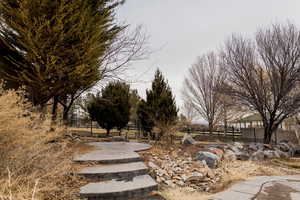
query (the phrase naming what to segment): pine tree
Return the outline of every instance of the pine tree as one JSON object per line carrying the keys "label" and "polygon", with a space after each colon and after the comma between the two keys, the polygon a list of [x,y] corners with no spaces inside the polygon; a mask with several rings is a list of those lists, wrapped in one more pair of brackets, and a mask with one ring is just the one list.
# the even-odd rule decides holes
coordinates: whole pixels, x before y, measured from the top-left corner
{"label": "pine tree", "polygon": [[89,104],[88,109],[91,119],[97,121],[99,125],[103,128],[107,130],[107,135],[109,135],[111,129],[116,128],[120,131],[128,124],[130,115],[130,92],[129,85],[121,82],[111,82],[101,91],[101,95],[98,93],[92,100]]}
{"label": "pine tree", "polygon": [[[171,89],[162,74],[158,69],[155,74],[154,81],[153,79],[151,90],[146,90],[146,101],[140,104],[139,113],[139,117],[142,126],[145,131],[151,132],[153,127],[159,123],[160,125],[164,126],[175,124],[177,120],[178,109],[176,105],[175,98],[172,93]],[[154,138],[154,135],[151,136]],[[157,136],[161,137],[162,135]],[[163,134],[165,133],[160,133]]]}
{"label": "pine tree", "polygon": [[130,121],[135,124],[137,124],[138,118],[137,114],[138,106],[141,100],[141,97],[139,95],[137,90],[135,89],[130,91],[130,103],[131,107],[130,112]]}
{"label": "pine tree", "polygon": [[55,100],[82,89],[92,87],[101,77],[98,69],[101,65],[100,61],[116,36],[124,28],[115,24],[114,16],[114,10],[120,3],[116,0],[62,0],[58,1],[48,0],[2,0],[0,3],[0,47],[6,51],[0,54],[0,62],[5,64],[0,65],[1,77],[16,84],[25,86],[30,98],[35,105],[44,105],[51,97],[56,97]]}

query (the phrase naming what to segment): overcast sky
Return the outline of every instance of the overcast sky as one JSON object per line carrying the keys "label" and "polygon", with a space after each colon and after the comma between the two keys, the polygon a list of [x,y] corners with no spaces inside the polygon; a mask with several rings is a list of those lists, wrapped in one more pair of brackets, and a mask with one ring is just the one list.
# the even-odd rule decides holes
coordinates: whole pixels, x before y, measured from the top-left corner
{"label": "overcast sky", "polygon": [[182,105],[181,91],[184,78],[189,68],[195,61],[197,57],[204,53],[219,48],[227,37],[234,33],[241,33],[251,38],[258,28],[267,26],[273,23],[290,21],[300,27],[300,0],[127,0],[126,4],[118,10],[118,16],[120,20],[125,21],[133,26],[142,24],[150,37],[149,40],[149,45],[154,52],[149,59],[137,62],[133,64],[133,70],[127,73],[136,77],[139,81],[132,85],[132,88],[137,88],[141,96],[145,98],[145,90],[150,87],[155,70],[159,68],[168,80],[176,99],[178,106]]}

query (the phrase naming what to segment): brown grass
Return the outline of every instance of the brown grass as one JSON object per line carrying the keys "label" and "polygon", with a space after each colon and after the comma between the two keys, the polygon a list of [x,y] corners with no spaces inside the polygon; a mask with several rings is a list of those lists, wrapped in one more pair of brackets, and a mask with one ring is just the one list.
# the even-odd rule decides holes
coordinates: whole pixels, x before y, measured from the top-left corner
{"label": "brown grass", "polygon": [[0,174],[0,200],[32,200],[71,199],[76,199],[77,189],[80,184],[80,180],[76,177],[74,169],[72,165],[71,157],[74,152],[75,147],[69,140],[64,137],[66,129],[59,127],[53,127],[55,131],[50,131],[51,125],[49,120],[42,120],[39,114],[32,112],[33,106],[24,100],[22,92],[9,91],[5,91],[0,88]]}
{"label": "brown grass", "polygon": [[171,188],[163,190],[159,193],[167,200],[207,200],[209,199],[209,195],[204,193],[196,192],[192,192],[186,189],[180,188]]}

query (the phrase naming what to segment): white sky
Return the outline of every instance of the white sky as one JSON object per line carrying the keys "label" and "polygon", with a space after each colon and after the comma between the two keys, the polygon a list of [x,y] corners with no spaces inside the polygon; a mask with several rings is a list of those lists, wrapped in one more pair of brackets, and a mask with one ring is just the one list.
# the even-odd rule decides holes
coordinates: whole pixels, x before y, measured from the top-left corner
{"label": "white sky", "polygon": [[300,27],[300,0],[127,0],[124,6],[118,10],[118,16],[121,21],[125,21],[133,26],[142,24],[150,37],[149,42],[151,49],[155,51],[149,59],[137,62],[133,64],[133,70],[128,72],[131,76],[135,76],[139,81],[133,84],[132,87],[138,89],[140,96],[145,97],[145,88],[150,88],[155,70],[159,68],[168,80],[176,99],[179,108],[182,104],[181,95],[181,91],[184,78],[189,68],[198,56],[209,51],[218,49],[227,37],[234,33],[241,33],[250,37],[255,33],[258,28],[267,26],[273,23],[290,21]]}

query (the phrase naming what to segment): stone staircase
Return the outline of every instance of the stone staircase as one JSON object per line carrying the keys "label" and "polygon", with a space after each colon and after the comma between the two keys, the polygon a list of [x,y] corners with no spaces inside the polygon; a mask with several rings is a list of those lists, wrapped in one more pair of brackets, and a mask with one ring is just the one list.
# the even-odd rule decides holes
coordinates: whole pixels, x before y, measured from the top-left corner
{"label": "stone staircase", "polygon": [[141,157],[135,152],[146,150],[151,148],[151,145],[136,143],[114,142],[105,143],[107,142],[101,142],[97,143],[88,143],[96,148],[96,150],[92,152],[83,155],[75,156],[73,160],[75,163],[84,164],[92,163],[96,166],[83,168],[77,173],[89,179],[90,183],[80,188],[80,198],[91,200],[119,200],[148,199],[146,200],[163,199],[151,196],[158,188],[158,184],[148,175],[148,169],[144,163],[143,164]]}

